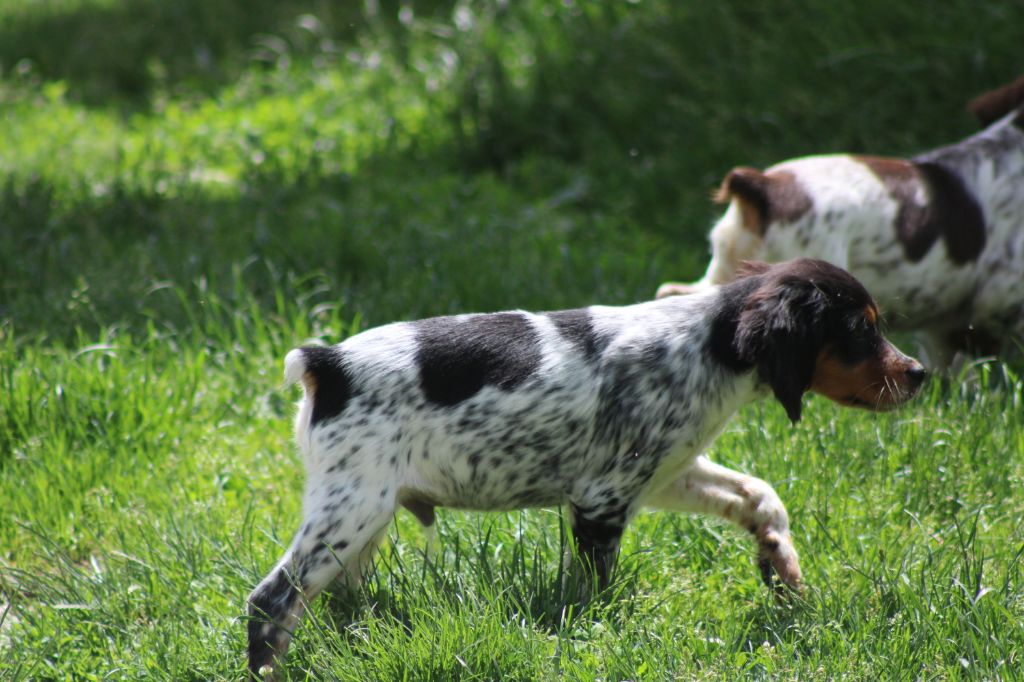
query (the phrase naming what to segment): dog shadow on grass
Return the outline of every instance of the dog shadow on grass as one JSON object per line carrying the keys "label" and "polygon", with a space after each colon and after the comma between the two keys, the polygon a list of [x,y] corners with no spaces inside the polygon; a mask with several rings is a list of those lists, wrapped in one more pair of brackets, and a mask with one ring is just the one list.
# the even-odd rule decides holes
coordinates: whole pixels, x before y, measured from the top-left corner
{"label": "dog shadow on grass", "polygon": [[605,590],[597,590],[589,568],[574,557],[566,561],[566,552],[571,546],[563,524],[559,523],[558,543],[519,541],[506,548],[492,535],[490,526],[485,527],[480,537],[468,541],[458,533],[446,534],[448,546],[436,556],[427,557],[421,550],[411,550],[397,542],[377,556],[374,569],[356,592],[339,585],[327,598],[327,607],[339,626],[359,621],[369,614],[396,623],[411,632],[422,613],[448,609],[457,614],[470,610],[496,617],[507,623],[525,622],[552,635],[567,635],[580,623],[601,622],[610,627],[631,617],[639,584],[638,571],[640,564],[631,557],[620,557],[613,579]]}

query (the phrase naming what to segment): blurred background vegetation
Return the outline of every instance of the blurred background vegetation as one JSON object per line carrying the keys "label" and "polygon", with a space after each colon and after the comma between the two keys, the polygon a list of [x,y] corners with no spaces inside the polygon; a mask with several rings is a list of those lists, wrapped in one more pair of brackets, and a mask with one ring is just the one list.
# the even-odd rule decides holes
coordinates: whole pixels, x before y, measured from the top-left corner
{"label": "blurred background vegetation", "polygon": [[155,320],[167,325],[188,321],[177,304],[159,293],[169,284],[189,288],[192,296],[236,290],[239,276],[255,299],[271,306],[276,295],[298,296],[311,291],[372,323],[459,310],[556,307],[644,299],[662,279],[696,276],[706,257],[705,235],[717,212],[707,196],[730,166],[758,165],[813,152],[844,151],[903,154],[946,143],[976,129],[963,104],[973,95],[1020,74],[1024,2],[977,3],[972,0],[840,3],[817,0],[678,2],[672,0],[341,2],[285,0],[0,0],[0,315],[15,334],[63,341],[110,326],[127,333]]}

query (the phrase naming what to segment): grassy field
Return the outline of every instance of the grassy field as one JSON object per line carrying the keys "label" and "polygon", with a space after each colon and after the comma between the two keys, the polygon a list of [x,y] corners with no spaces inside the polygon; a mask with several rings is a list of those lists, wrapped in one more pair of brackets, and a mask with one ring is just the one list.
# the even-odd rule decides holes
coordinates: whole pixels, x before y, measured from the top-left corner
{"label": "grassy field", "polygon": [[[1024,3],[945,2],[621,2],[317,1],[0,0],[0,500],[0,680],[240,679],[244,669],[244,598],[277,558],[298,524],[302,471],[289,431],[296,391],[281,386],[281,358],[310,338],[333,342],[370,325],[451,312],[624,303],[648,298],[661,281],[696,276],[706,259],[705,232],[717,213],[706,197],[727,169],[818,151],[906,153],[948,142],[976,128],[963,107],[969,96],[1019,75]],[[619,578],[606,597],[583,607],[562,601],[559,574],[564,531],[557,509],[505,514],[440,513],[441,553],[426,563],[418,525],[403,511],[360,599],[322,598],[299,630],[288,659],[289,679],[393,680],[936,679],[1017,679],[1024,668],[1024,498],[1024,381],[1012,368],[985,362],[893,415],[845,411],[813,398],[795,428],[775,403],[746,408],[711,450],[713,459],[772,481],[787,504],[809,589],[804,598],[780,605],[760,584],[749,539],[714,520],[665,514],[644,515],[626,534]]]}

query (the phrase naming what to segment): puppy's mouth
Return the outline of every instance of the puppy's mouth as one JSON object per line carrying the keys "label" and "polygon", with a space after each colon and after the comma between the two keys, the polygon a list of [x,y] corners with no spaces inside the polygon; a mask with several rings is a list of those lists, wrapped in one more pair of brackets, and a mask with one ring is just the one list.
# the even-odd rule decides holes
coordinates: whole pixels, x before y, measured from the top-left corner
{"label": "puppy's mouth", "polygon": [[[843,397],[840,401],[849,406],[874,411],[882,412],[897,409],[914,397],[920,391],[920,386],[903,385],[893,380],[888,380],[884,386],[871,387]],[[871,398],[864,398],[865,393],[869,394]]]}
{"label": "puppy's mouth", "polygon": [[873,409],[875,405],[854,395],[843,397],[841,401],[849,406],[867,409]]}
{"label": "puppy's mouth", "polygon": [[916,395],[926,379],[926,372],[919,363],[903,355],[889,345],[885,352],[879,356],[851,365],[833,357],[825,349],[819,356],[811,388],[842,405],[874,411],[886,411],[898,408]]}

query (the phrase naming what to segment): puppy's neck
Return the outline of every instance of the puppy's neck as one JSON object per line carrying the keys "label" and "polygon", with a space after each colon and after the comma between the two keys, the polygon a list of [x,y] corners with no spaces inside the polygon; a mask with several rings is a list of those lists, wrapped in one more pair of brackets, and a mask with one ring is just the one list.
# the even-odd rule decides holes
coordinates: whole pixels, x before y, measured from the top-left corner
{"label": "puppy's neck", "polygon": [[747,277],[719,287],[711,315],[711,329],[707,341],[707,352],[714,361],[737,374],[743,374],[753,371],[754,364],[740,356],[736,343],[737,330],[740,316],[744,309],[748,298],[761,284],[761,277]]}

